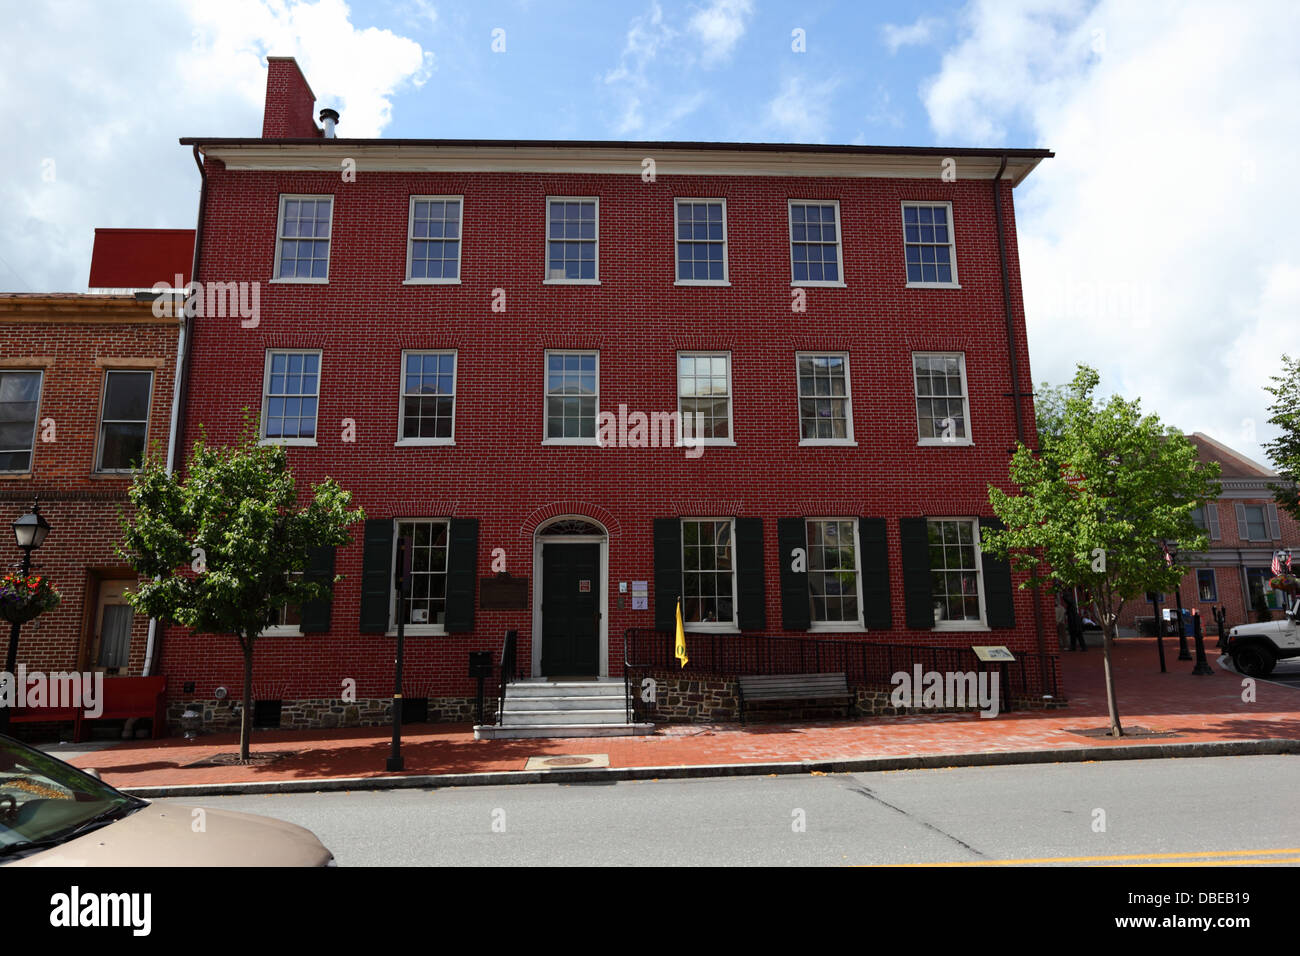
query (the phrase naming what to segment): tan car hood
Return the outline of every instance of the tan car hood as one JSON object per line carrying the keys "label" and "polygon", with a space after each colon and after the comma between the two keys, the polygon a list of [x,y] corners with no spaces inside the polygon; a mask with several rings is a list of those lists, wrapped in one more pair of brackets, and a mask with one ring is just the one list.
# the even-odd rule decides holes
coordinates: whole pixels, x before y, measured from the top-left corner
{"label": "tan car hood", "polygon": [[[333,857],[310,830],[272,818],[232,811],[203,809],[201,818],[189,806],[150,804],[126,817],[59,846],[14,860],[9,866],[205,866],[325,866]],[[194,832],[198,819],[203,819],[203,832]]]}

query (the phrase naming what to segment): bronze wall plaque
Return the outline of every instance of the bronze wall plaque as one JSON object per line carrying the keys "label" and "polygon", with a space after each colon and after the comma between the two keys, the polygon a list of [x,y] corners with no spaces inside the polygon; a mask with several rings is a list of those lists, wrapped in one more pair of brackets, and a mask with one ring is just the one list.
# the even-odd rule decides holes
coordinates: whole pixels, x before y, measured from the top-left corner
{"label": "bronze wall plaque", "polygon": [[529,578],[525,576],[515,577],[503,572],[493,577],[480,578],[479,599],[479,608],[486,610],[525,610],[529,608],[528,595]]}

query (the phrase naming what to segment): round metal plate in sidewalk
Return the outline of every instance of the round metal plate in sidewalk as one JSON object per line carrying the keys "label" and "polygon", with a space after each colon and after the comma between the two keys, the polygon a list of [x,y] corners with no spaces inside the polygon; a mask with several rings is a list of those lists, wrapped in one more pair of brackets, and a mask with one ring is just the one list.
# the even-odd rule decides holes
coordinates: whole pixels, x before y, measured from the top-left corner
{"label": "round metal plate in sidewalk", "polygon": [[607,754],[574,754],[570,755],[536,756],[528,758],[524,770],[572,769],[577,768],[609,768],[609,759]]}

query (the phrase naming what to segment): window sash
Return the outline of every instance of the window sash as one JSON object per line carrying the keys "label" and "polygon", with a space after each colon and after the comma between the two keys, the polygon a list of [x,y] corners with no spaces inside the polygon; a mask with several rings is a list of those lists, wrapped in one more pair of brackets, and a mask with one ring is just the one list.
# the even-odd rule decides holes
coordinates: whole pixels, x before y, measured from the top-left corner
{"label": "window sash", "polygon": [[[333,195],[283,194],[280,198],[277,226],[274,268],[274,280],[323,283],[328,281],[333,212]],[[311,216],[304,219],[307,204],[311,206]],[[306,272],[299,266],[307,262]],[[293,263],[292,271],[287,271],[289,263]]]}
{"label": "window sash", "polygon": [[[957,284],[957,270],[952,210],[951,202],[911,202],[902,202],[905,277],[908,286],[953,286]],[[942,210],[944,223],[935,223],[935,210]]]}
{"label": "window sash", "polygon": [[[321,350],[298,350],[276,349],[267,351],[263,393],[262,440],[274,443],[315,443],[318,430],[320,379],[323,362]],[[294,434],[286,434],[287,424],[295,421]],[[277,371],[277,360],[280,356],[285,359],[281,371]],[[272,421],[280,422],[275,428],[278,433],[272,435]],[[315,363],[308,363],[307,358],[315,358]],[[302,410],[310,408],[310,416]],[[304,427],[309,422],[309,433]],[[292,360],[296,357],[301,360],[296,363]],[[291,386],[298,390],[290,391]]]}
{"label": "window sash", "polygon": [[[675,275],[677,284],[692,285],[728,284],[729,280],[728,269],[726,199],[677,198],[674,203]],[[696,218],[703,209],[704,219]],[[717,209],[716,226],[713,212]],[[683,210],[687,210],[687,217],[683,219]]]}
{"label": "window sash", "polygon": [[1243,505],[1246,520],[1247,540],[1253,541],[1264,540],[1269,540],[1268,529],[1264,505]]}
{"label": "window sash", "polygon": [[807,576],[809,589],[810,621],[813,627],[863,626],[863,608],[859,559],[858,522],[856,518],[814,518],[806,520]]}
{"label": "window sash", "polygon": [[[402,352],[401,381],[398,440],[404,442],[452,443],[455,435],[456,388],[458,353],[454,350],[407,350]],[[419,360],[418,383],[413,387],[412,359]],[[429,392],[431,378],[433,390]]]}
{"label": "window sash", "polygon": [[598,440],[596,428],[600,405],[599,352],[591,350],[547,350],[544,354],[544,420],[543,441],[549,443],[595,444]]}
{"label": "window sash", "polygon": [[[734,518],[682,518],[681,522],[682,552],[682,615],[684,627],[693,630],[734,630],[737,625],[737,585]],[[725,544],[717,543],[725,537]]]}
{"label": "window sash", "polygon": [[[968,390],[964,352],[914,352],[912,356],[912,373],[916,402],[918,437],[920,444],[967,444],[971,443]],[[954,375],[948,364],[950,359],[956,362],[956,378],[961,392],[953,394],[951,380]],[[944,430],[943,421],[949,418],[953,420],[952,438],[945,440],[942,436]],[[942,363],[938,370],[934,365],[935,360]],[[926,366],[923,371],[917,367],[922,362]]]}
{"label": "window sash", "polygon": [[[43,388],[43,369],[8,369],[0,371],[0,472],[25,473],[31,471]],[[33,390],[30,383],[35,376],[34,397],[26,398]],[[30,427],[26,412],[21,410],[30,405]],[[19,440],[24,431],[27,436],[25,441]]]}
{"label": "window sash", "polygon": [[[801,442],[850,442],[854,441],[849,363],[848,353],[840,352],[798,352],[796,356],[796,374]],[[835,373],[833,362],[839,362],[839,375]],[[842,387],[836,391],[837,381]]]}
{"label": "window sash", "polygon": [[544,282],[557,284],[572,283],[595,284],[599,282],[599,197],[567,197],[551,196],[546,198],[545,266]]}
{"label": "window sash", "polygon": [[982,576],[982,560],[979,545],[978,519],[960,518],[931,518],[927,520],[929,531],[932,600],[936,607],[936,626],[981,626],[986,622]]}
{"label": "window sash", "polygon": [[1198,597],[1201,602],[1217,602],[1217,583],[1215,574],[1213,569],[1198,569],[1197,574],[1197,585]]}
{"label": "window sash", "polygon": [[[410,197],[408,217],[406,281],[411,283],[452,284],[460,282],[464,224],[462,196],[442,195],[414,195]],[[431,274],[431,267],[437,263],[437,274]],[[427,218],[418,216],[422,212],[429,214]]]}
{"label": "window sash", "polygon": [[[403,603],[407,619],[405,625],[406,630],[419,629],[441,633],[445,628],[450,532],[450,519],[404,518],[395,520],[390,571],[395,580],[399,538],[408,538],[407,565],[411,575],[411,584],[407,599]],[[396,628],[398,620],[398,597],[395,587],[390,601],[389,622],[390,629]],[[427,621],[414,621],[416,611],[427,611]]]}
{"label": "window sash", "polygon": [[[149,370],[107,370],[104,377],[101,399],[96,470],[100,472],[133,472],[139,468],[131,462],[142,462],[147,448],[148,426],[152,401],[153,372]],[[114,384],[138,380],[141,376],[147,380],[142,417],[108,417]],[[119,443],[130,448],[125,450],[118,447]]]}
{"label": "window sash", "polygon": [[[695,440],[696,413],[701,414],[702,443],[734,444],[732,389],[732,365],[730,352],[688,352],[677,352],[676,376],[680,429],[683,439]],[[707,371],[700,365],[702,361],[708,363]]]}
{"label": "window sash", "polygon": [[[841,218],[838,200],[790,199],[788,203],[788,221],[790,241],[791,284],[797,286],[844,285]],[[833,220],[830,224],[833,231],[834,240],[826,239],[824,214],[827,209],[833,211]],[[818,209],[815,230],[810,228],[809,209]],[[833,278],[827,278],[826,273],[832,270],[834,274]]]}

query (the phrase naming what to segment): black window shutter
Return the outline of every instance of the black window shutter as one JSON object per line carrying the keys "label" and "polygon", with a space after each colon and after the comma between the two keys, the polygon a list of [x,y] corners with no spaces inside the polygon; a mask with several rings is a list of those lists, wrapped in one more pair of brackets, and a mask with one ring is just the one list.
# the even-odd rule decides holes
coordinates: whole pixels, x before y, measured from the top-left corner
{"label": "black window shutter", "polygon": [[473,631],[474,623],[477,573],[477,560],[479,523],[477,519],[455,518],[450,520],[445,629],[448,633]]}
{"label": "black window shutter", "polygon": [[932,582],[929,549],[928,523],[924,517],[899,518],[901,554],[905,603],[905,615],[907,628],[929,630],[934,628],[934,612],[932,604]]}
{"label": "black window shutter", "polygon": [[[782,627],[787,630],[809,630],[811,611],[806,569],[807,565],[807,548],[806,519],[802,517],[778,518],[778,554],[782,601]],[[799,571],[793,570],[796,550],[801,550],[804,556],[801,565],[805,570]]]}
{"label": "black window shutter", "polygon": [[[1014,609],[1014,591],[1012,583],[1010,563],[1008,559],[997,559],[986,553],[982,553],[982,564],[987,620],[989,628],[1011,628],[1015,626]],[[980,518],[980,526],[1001,531],[1005,526],[998,518]]]}
{"label": "black window shutter", "polygon": [[[304,580],[333,587],[335,572],[335,555],[336,549],[332,546],[323,546],[309,549],[307,567],[304,574]],[[308,601],[302,606],[300,630],[305,633],[329,631],[331,625],[332,595],[330,599]]]}
{"label": "black window shutter", "polygon": [[393,522],[389,519],[366,519],[364,528],[363,563],[361,579],[360,620],[359,630],[363,633],[385,633],[389,624],[390,599],[393,593],[392,564]]}
{"label": "black window shutter", "polygon": [[738,608],[738,621],[741,631],[760,631],[766,629],[765,604],[765,580],[763,526],[762,519],[755,516],[735,519]]}
{"label": "black window shutter", "polygon": [[890,629],[892,625],[888,556],[887,525],[884,518],[859,518],[860,570],[864,611],[864,624],[868,630]]}
{"label": "black window shutter", "polygon": [[653,521],[654,585],[655,589],[655,630],[676,633],[676,606],[682,590],[681,555],[681,523],[679,518],[660,518]]}

